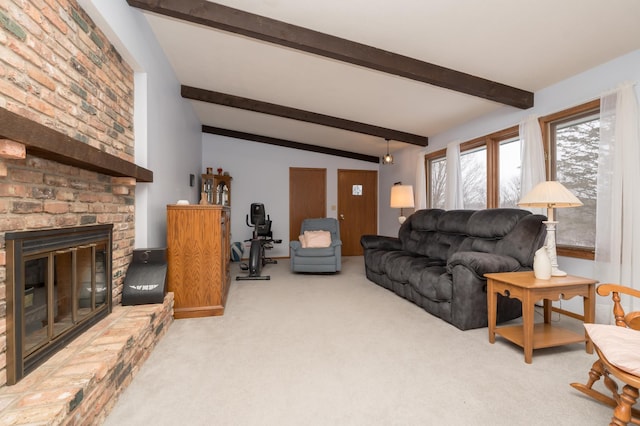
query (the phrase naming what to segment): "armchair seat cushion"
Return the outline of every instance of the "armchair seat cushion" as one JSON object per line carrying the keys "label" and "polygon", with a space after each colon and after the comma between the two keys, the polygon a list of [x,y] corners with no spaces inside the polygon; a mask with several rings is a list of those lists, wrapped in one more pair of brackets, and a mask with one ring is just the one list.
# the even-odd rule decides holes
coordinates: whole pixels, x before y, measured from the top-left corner
{"label": "armchair seat cushion", "polygon": [[633,375],[640,376],[640,331],[614,325],[600,324],[583,324],[591,340],[609,362],[616,367]]}

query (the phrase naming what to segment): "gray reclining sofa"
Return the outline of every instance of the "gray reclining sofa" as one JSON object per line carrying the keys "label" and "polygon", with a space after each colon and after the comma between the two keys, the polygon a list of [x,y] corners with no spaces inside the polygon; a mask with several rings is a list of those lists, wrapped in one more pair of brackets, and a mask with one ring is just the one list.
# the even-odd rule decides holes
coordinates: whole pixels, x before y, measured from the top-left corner
{"label": "gray reclining sofa", "polygon": [[[485,273],[532,270],[534,252],[543,245],[546,233],[543,222],[547,218],[521,209],[501,208],[480,210],[446,210],[434,209],[418,210],[402,224],[397,238],[384,236],[365,235],[360,238],[364,250],[365,270],[368,279],[392,291],[462,330],[487,327],[487,301]],[[499,323],[521,316],[521,302],[499,295],[497,318]]]}

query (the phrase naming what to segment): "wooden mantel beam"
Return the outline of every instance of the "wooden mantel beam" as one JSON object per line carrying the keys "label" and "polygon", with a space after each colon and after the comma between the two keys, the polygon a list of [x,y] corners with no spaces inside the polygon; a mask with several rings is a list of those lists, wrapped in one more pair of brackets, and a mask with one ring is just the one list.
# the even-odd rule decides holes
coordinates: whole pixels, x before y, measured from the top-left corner
{"label": "wooden mantel beam", "polygon": [[116,177],[130,177],[139,182],[153,182],[153,172],[128,161],[102,151],[75,139],[56,130],[0,107],[0,139],[8,139],[24,145],[27,153],[47,159]]}
{"label": "wooden mantel beam", "polygon": [[155,13],[280,45],[422,82],[523,109],[531,108],[534,103],[534,93],[458,71],[348,40],[211,2],[206,0],[126,0],[130,6]]}
{"label": "wooden mantel beam", "polygon": [[428,137],[344,119],[293,108],[228,94],[182,85],[180,90],[183,98],[200,101],[272,115],[326,126],[380,137],[386,139],[395,140],[421,146],[428,146]]}

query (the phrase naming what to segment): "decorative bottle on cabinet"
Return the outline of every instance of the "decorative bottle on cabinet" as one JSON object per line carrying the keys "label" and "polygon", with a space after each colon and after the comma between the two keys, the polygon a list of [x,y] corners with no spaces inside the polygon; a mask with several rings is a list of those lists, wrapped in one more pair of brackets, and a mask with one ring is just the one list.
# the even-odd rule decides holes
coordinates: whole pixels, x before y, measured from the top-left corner
{"label": "decorative bottle on cabinet", "polygon": [[167,205],[167,236],[168,290],[174,293],[174,315],[176,319],[219,315],[223,315],[230,282],[230,248],[229,237],[230,231],[229,208],[218,205]]}
{"label": "decorative bottle on cabinet", "polygon": [[216,204],[226,206],[231,206],[231,183],[232,177],[228,175],[201,174],[202,184],[201,192],[206,199],[205,204]]}

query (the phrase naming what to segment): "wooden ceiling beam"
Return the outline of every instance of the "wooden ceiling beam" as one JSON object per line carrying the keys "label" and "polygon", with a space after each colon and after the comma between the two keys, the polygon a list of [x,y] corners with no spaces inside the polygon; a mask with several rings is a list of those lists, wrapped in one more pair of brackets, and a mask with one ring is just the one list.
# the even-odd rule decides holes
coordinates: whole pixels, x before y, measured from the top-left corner
{"label": "wooden ceiling beam", "polygon": [[319,146],[312,145],[288,140],[259,135],[237,131],[204,125],[201,132],[206,133],[220,135],[238,139],[246,140],[268,144],[301,150],[319,153],[347,158],[375,163],[380,163],[380,158],[373,156]]}
{"label": "wooden ceiling beam", "polygon": [[531,108],[535,102],[533,93],[479,77],[380,49],[273,19],[203,0],[126,0],[130,6],[155,13],[284,46],[414,80],[523,109]]}
{"label": "wooden ceiling beam", "polygon": [[428,146],[428,137],[423,136],[339,118],[307,111],[274,104],[237,96],[183,85],[180,90],[183,98],[200,101],[282,117],[326,126],[380,137],[386,139],[400,141],[415,145]]}

